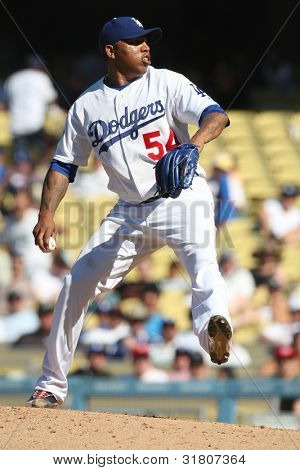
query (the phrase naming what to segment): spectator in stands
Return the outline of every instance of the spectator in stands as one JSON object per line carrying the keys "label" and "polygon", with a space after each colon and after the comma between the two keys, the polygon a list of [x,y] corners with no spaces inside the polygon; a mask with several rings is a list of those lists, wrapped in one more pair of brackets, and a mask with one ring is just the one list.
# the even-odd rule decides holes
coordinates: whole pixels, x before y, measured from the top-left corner
{"label": "spectator in stands", "polygon": [[21,293],[17,291],[11,291],[7,296],[7,303],[8,307],[6,313],[0,317],[0,343],[12,343],[19,339],[22,335],[34,332],[38,327],[38,318],[35,311],[24,309],[23,302],[23,297]]}
{"label": "spectator in stands", "polygon": [[134,376],[139,380],[143,382],[158,383],[163,383],[168,382],[169,378],[167,372],[160,369],[154,367],[149,357],[149,345],[137,345],[135,349],[132,352],[133,360]]}
{"label": "spectator in stands", "polygon": [[163,322],[162,333],[162,340],[159,342],[150,345],[150,356],[152,361],[156,366],[165,367],[171,367],[175,359],[176,343],[177,330],[176,325],[174,320],[165,318]]}
{"label": "spectator in stands", "polygon": [[234,163],[233,156],[227,152],[221,152],[216,154],[213,161],[212,175],[208,182],[214,197],[215,202],[216,222],[217,228],[228,221],[237,218],[246,205],[246,198],[242,182],[239,176]]}
{"label": "spectator in stands", "polygon": [[142,304],[139,303],[131,308],[130,312],[124,315],[130,326],[130,331],[128,336],[123,340],[123,344],[126,349],[129,356],[137,346],[141,344],[145,344],[149,343],[150,339],[148,334],[145,328],[145,322],[147,318],[147,314],[145,309]]}
{"label": "spectator in stands", "polygon": [[151,258],[152,257],[146,257],[136,266],[136,270],[141,280],[141,282],[146,283],[150,283],[152,278],[152,272],[153,262]]}
{"label": "spectator in stands", "polygon": [[86,330],[81,334],[80,342],[85,345],[93,345],[98,344],[106,347],[106,351],[110,357],[119,358],[124,357],[125,351],[123,344],[123,340],[129,336],[130,332],[130,327],[128,323],[124,318],[120,310],[118,309],[114,309],[106,313],[109,315],[109,323],[103,327],[102,326]]}
{"label": "spectator in stands", "polygon": [[235,330],[244,326],[256,324],[258,319],[258,312],[252,307],[252,299],[255,289],[255,283],[252,275],[248,269],[239,266],[236,258],[233,252],[228,251],[223,253],[220,258],[219,264],[220,266],[220,271],[225,281],[229,305],[229,310],[231,313]]}
{"label": "spectator in stands", "polygon": [[266,59],[262,64],[261,69],[261,74],[264,81],[268,87],[274,89],[277,93],[284,94],[288,94],[294,91],[296,86],[296,83],[293,71],[292,64],[286,59],[281,58],[278,50],[272,50],[268,55]]}
{"label": "spectator in stands", "polygon": [[209,376],[209,369],[208,365],[204,363],[203,355],[200,353],[195,353],[191,355],[190,372],[191,379],[202,380],[207,379]]}
{"label": "spectator in stands", "polygon": [[7,294],[13,290],[17,291],[22,294],[23,300],[23,305],[24,309],[34,310],[35,298],[32,282],[31,283],[25,273],[24,267],[24,263],[22,257],[18,253],[10,252],[11,270],[10,281],[0,292],[0,315],[5,313],[6,307],[5,299]]}
{"label": "spectator in stands", "polygon": [[227,156],[231,162],[231,168],[230,165],[227,172],[227,176],[229,195],[229,199],[231,200],[238,215],[242,215],[247,207],[247,202],[245,190],[243,182],[238,170],[237,163],[235,157],[231,153],[227,152]]}
{"label": "spectator in stands", "polygon": [[[273,358],[265,364],[261,371],[263,375],[276,377],[285,380],[290,380],[300,378],[300,356],[297,351],[297,350],[293,343],[292,345],[278,346],[273,349]],[[299,398],[283,397],[280,400],[279,410],[285,412],[291,412],[299,414],[300,404],[300,391],[299,393]]]}
{"label": "spectator in stands", "polygon": [[[295,327],[294,332],[293,343],[292,343],[294,347],[295,347],[297,351],[297,354],[300,358],[300,320],[297,325]],[[299,314],[300,316],[300,311]]]}
{"label": "spectator in stands", "polygon": [[[288,365],[285,366],[285,370],[283,372],[283,378],[286,378],[287,380],[295,378],[300,378],[300,351],[299,347],[300,339],[300,329],[294,336],[292,346],[295,352],[295,357],[291,358],[292,362],[290,361]],[[281,399],[280,406],[281,411],[290,411],[294,414],[300,417],[300,392],[297,398],[292,398],[286,397]]]}
{"label": "spectator in stands", "polygon": [[142,296],[142,300],[145,306],[147,314],[147,319],[145,324],[145,328],[150,338],[150,342],[159,342],[162,338],[163,316],[160,312],[157,305],[159,300],[160,290],[155,283],[144,284]]}
{"label": "spectator in stands", "polygon": [[265,324],[260,335],[263,340],[272,346],[289,346],[292,342],[294,323],[297,323],[297,319],[300,319],[300,297],[296,295],[290,297],[288,302],[283,286],[279,284],[276,280],[271,278],[268,284],[270,297],[267,306],[260,309],[260,315]]}
{"label": "spectator in stands", "polygon": [[14,346],[19,347],[41,347],[45,348],[47,339],[50,333],[51,329],[53,312],[54,308],[53,304],[39,304],[38,309],[38,316],[40,324],[36,331],[22,336],[14,343]]}
{"label": "spectator in stands", "polygon": [[289,184],[282,187],[280,197],[279,199],[268,199],[263,204],[259,214],[262,231],[268,236],[272,236],[283,244],[294,244],[300,242],[300,208],[296,206],[296,202],[299,192],[296,186]]}
{"label": "spectator in stands", "polygon": [[77,369],[70,375],[77,376],[83,376],[109,378],[113,375],[108,371],[107,362],[108,356],[105,347],[95,344],[88,347],[87,354],[88,364],[86,367],[82,367]]}
{"label": "spectator in stands", "polygon": [[160,290],[165,292],[166,291],[180,291],[186,293],[190,293],[190,282],[184,272],[183,268],[179,262],[180,261],[174,261],[170,264],[168,276],[164,279],[160,281],[159,286]]}
{"label": "spectator in stands", "polygon": [[70,256],[69,256],[67,251],[58,247],[53,254],[53,260],[52,265],[50,270],[52,274],[53,275],[58,278],[62,280],[63,280],[67,273],[69,272],[72,261]]}
{"label": "spectator in stands", "polygon": [[70,269],[71,261],[64,250],[58,248],[52,253],[51,257],[52,263],[49,270],[39,270],[31,275],[32,287],[36,300],[42,303],[51,303],[56,302],[63,284],[64,277]]}
{"label": "spectator in stands", "polygon": [[45,71],[45,60],[36,54],[26,57],[25,64],[25,68],[9,76],[4,85],[6,103],[10,112],[11,128],[14,144],[14,151],[21,150],[27,152],[31,155],[35,149],[41,151],[43,143],[43,132],[44,122],[47,106],[57,100],[57,93]]}
{"label": "spectator in stands", "polygon": [[292,334],[294,335],[298,333],[300,329],[300,291],[299,286],[295,289],[294,289],[290,295],[288,300],[289,310],[291,318],[291,324]]}
{"label": "spectator in stands", "polygon": [[189,351],[184,349],[178,348],[175,352],[175,356],[173,365],[172,369],[169,373],[169,379],[172,381],[186,381],[191,379],[191,366],[192,356]]}
{"label": "spectator in stands", "polygon": [[90,331],[95,328],[100,328],[103,330],[105,329],[110,330],[112,326],[110,311],[114,309],[109,306],[109,308],[103,308],[103,304],[100,305],[94,302],[88,307],[87,316],[83,326],[83,332]]}
{"label": "spectator in stands", "polygon": [[257,260],[258,264],[255,268],[251,270],[255,283],[256,287],[263,286],[267,287],[271,279],[275,279],[279,284],[284,285],[286,281],[284,273],[279,265],[280,259],[280,255],[278,247],[271,241],[268,241],[267,243],[258,249],[253,253],[253,257]]}
{"label": "spectator in stands", "polygon": [[7,175],[6,182],[6,190],[11,192],[14,194],[18,191],[22,190],[26,190],[30,187],[33,182],[35,178],[35,174],[33,170],[33,165],[30,156],[26,151],[22,150],[17,150],[14,155],[13,165],[10,169]]}
{"label": "spectator in stands", "polygon": [[144,287],[144,283],[140,282],[122,282],[120,286],[117,286],[116,290],[115,291],[118,295],[121,301],[129,299],[141,299],[143,292]]}
{"label": "spectator in stands", "polygon": [[40,251],[38,247],[33,244],[32,237],[32,231],[36,223],[38,216],[38,210],[34,208],[30,191],[22,189],[15,194],[14,207],[11,214],[6,219],[4,229],[1,238],[2,243],[6,244],[9,250],[21,256],[24,264],[26,275],[30,277],[39,270],[47,270],[51,263],[51,255],[46,255]]}
{"label": "spectator in stands", "polygon": [[3,146],[0,146],[0,193],[1,195],[1,191],[5,185],[6,181],[7,174],[8,170],[8,166],[5,153]]}

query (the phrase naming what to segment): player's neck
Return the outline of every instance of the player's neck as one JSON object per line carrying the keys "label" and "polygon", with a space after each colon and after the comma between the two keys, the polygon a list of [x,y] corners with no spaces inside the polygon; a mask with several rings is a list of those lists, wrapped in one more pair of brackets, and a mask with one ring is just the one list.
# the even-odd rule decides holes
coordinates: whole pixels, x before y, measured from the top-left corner
{"label": "player's neck", "polygon": [[114,70],[113,71],[109,70],[108,70],[107,74],[105,77],[105,84],[111,87],[119,87],[127,85],[141,77],[141,75],[135,75],[135,76],[131,74],[126,75],[121,73],[121,72]]}

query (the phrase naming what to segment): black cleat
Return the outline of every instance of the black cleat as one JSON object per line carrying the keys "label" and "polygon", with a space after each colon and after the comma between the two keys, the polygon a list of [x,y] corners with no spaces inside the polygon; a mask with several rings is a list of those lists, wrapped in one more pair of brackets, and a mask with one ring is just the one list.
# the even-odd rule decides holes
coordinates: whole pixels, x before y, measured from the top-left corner
{"label": "black cleat", "polygon": [[232,335],[232,331],[231,327],[226,318],[220,315],[216,315],[211,317],[208,325],[208,336],[209,352],[212,362],[220,365],[227,362],[229,358],[230,352],[230,346]]}
{"label": "black cleat", "polygon": [[58,402],[53,394],[49,392],[41,390],[35,390],[35,392],[34,393],[26,403],[29,406],[39,408],[55,408],[59,405]]}

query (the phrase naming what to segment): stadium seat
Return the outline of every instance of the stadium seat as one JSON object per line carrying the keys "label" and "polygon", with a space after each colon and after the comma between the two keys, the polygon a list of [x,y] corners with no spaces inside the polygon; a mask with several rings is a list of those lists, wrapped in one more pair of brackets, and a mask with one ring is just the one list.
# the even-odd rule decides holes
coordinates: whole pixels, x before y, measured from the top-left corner
{"label": "stadium seat", "polygon": [[188,313],[190,309],[185,300],[184,296],[181,292],[177,291],[165,291],[161,293],[158,304],[159,309],[165,316],[174,320],[179,330],[184,330],[188,329],[190,325],[190,321],[188,317]]}
{"label": "stadium seat", "polygon": [[0,145],[5,147],[9,147],[10,146],[12,141],[12,137],[10,131],[10,123],[9,114],[5,111],[1,111],[0,109]]}

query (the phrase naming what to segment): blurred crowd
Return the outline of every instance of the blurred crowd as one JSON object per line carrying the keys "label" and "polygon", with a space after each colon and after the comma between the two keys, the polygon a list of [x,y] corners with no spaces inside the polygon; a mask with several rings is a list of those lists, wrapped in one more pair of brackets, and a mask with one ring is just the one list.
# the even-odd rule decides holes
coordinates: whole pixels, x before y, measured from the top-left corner
{"label": "blurred crowd", "polygon": [[[150,382],[201,380],[211,377],[227,378],[245,376],[247,370],[256,375],[290,379],[300,377],[300,279],[290,282],[281,264],[282,249],[287,246],[296,247],[300,242],[300,213],[298,188],[291,184],[282,186],[279,197],[261,201],[256,213],[256,231],[262,236],[262,246],[253,250],[253,269],[240,265],[233,249],[222,251],[219,257],[220,270],[226,282],[229,302],[235,332],[233,350],[229,362],[222,367],[213,366],[192,331],[191,297],[189,284],[178,261],[169,260],[168,275],[161,279],[151,279],[151,260],[138,266],[138,281],[125,282],[101,301],[97,298],[89,307],[78,347],[85,357],[85,363],[71,370],[72,374],[101,377],[115,377],[109,364],[118,361],[130,364],[130,370],[122,376]],[[3,104],[10,114],[11,122],[12,146],[0,147],[0,343],[16,348],[44,348],[50,331],[54,305],[60,291],[64,277],[74,262],[66,247],[60,247],[51,254],[43,254],[34,244],[32,230],[36,222],[43,180],[55,148],[55,140],[45,132],[44,123],[46,112],[57,101],[57,91],[35,57],[27,59],[26,68],[10,76],[4,84]],[[219,233],[228,224],[247,215],[248,203],[240,176],[232,155],[224,153],[213,156],[213,168],[208,180],[215,199],[216,223]],[[107,188],[107,179],[100,162],[93,159],[89,171],[79,172],[76,182],[68,189],[78,197],[112,195]],[[278,86],[289,78],[289,68],[282,66],[274,78],[274,65],[265,68],[265,80],[276,80]],[[282,400],[281,408],[300,414],[300,400]],[[182,304],[181,322],[172,312],[179,297]],[[168,292],[168,309],[161,300]],[[69,227],[60,227],[61,232]]]}

